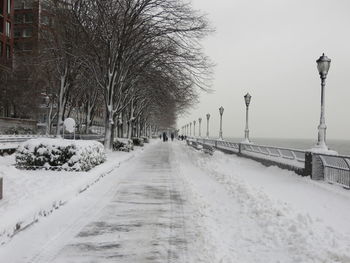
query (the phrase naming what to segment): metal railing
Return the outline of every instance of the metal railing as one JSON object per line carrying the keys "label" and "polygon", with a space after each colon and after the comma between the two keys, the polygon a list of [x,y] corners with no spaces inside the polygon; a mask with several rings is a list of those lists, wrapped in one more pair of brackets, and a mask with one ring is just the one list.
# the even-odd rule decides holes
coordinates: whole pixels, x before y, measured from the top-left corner
{"label": "metal railing", "polygon": [[270,146],[250,144],[245,144],[241,143],[241,152],[243,155],[247,155],[277,162],[282,164],[294,166],[300,168],[305,168],[305,155],[306,151],[299,150],[295,149]]}
{"label": "metal railing", "polygon": [[305,151],[294,149],[278,147],[250,144],[231,142],[223,140],[210,139],[194,138],[193,137],[189,140],[194,140],[199,143],[208,145],[213,146],[216,148],[221,149],[242,155],[263,159],[268,161],[272,161],[286,165],[293,166],[297,168],[304,168],[305,164]]}
{"label": "metal railing", "polygon": [[322,162],[323,168],[324,180],[330,183],[333,183],[341,185],[347,188],[350,188],[350,156],[327,155],[322,154],[318,154],[318,156]]}
{"label": "metal railing", "polygon": [[42,137],[53,137],[53,136],[35,135],[0,135],[0,143],[20,142],[23,142],[27,140]]}
{"label": "metal railing", "polygon": [[[209,139],[189,137],[188,139],[197,143],[214,147],[218,149],[234,153],[257,160],[263,163],[269,164],[271,162],[283,168],[291,169],[302,175],[310,175],[313,179],[317,180],[321,179],[327,182],[337,184],[350,189],[350,156],[330,155],[295,149],[270,146],[251,144],[231,142],[223,140],[213,139]],[[307,166],[312,167],[311,171],[307,171]],[[305,158],[308,154],[313,158]]]}

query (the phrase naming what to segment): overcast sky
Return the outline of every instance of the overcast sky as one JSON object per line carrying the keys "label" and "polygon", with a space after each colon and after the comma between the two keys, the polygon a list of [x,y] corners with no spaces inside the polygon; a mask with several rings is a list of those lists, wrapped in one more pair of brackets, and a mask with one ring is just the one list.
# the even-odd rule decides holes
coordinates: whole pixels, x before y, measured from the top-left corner
{"label": "overcast sky", "polygon": [[[320,116],[320,81],[315,62],[323,52],[333,61],[327,78],[326,97],[326,111],[327,139],[350,139],[350,89],[349,85],[350,77],[350,0],[192,0],[194,8],[207,13],[212,25],[217,30],[203,42],[205,52],[216,65],[213,84],[214,94],[201,94],[201,101],[189,115],[179,119],[178,128],[200,117],[205,118],[205,113],[211,113],[211,135],[218,136],[219,116],[218,107],[223,106],[225,110],[223,117],[223,137],[243,137],[245,121],[245,108],[243,97],[248,91],[252,96],[250,111],[250,137],[295,138],[317,138],[317,128]],[[203,134],[206,121],[203,121]]]}

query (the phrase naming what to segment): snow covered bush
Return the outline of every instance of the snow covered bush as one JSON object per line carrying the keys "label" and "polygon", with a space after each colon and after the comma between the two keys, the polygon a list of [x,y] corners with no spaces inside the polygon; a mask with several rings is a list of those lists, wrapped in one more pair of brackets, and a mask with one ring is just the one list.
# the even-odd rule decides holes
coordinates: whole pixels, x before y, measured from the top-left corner
{"label": "snow covered bush", "polygon": [[136,138],[132,138],[133,144],[136,146],[144,146],[144,142],[143,138],[142,138],[134,137]]}
{"label": "snow covered bush", "polygon": [[103,145],[96,141],[82,141],[74,140],[52,139],[42,139],[33,139],[25,142],[18,147],[16,154],[16,167],[24,169],[41,169],[56,170],[79,171],[87,171],[104,162],[106,158]]}
{"label": "snow covered bush", "polygon": [[149,138],[145,136],[144,137],[140,137],[144,140],[144,143],[149,143]]}
{"label": "snow covered bush", "polygon": [[119,138],[113,142],[113,150],[116,151],[121,151],[130,152],[128,151],[133,150],[133,145],[134,147],[132,140]]}

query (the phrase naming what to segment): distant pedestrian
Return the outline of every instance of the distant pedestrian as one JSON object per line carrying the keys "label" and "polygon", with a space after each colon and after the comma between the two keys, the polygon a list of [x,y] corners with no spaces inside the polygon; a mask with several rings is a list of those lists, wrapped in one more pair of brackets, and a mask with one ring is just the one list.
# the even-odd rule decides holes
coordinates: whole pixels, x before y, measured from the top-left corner
{"label": "distant pedestrian", "polygon": [[159,138],[162,139],[162,135],[160,133]]}
{"label": "distant pedestrian", "polygon": [[171,139],[173,142],[174,138],[174,133],[171,133]]}
{"label": "distant pedestrian", "polygon": [[165,132],[163,132],[163,142],[167,141],[167,136]]}

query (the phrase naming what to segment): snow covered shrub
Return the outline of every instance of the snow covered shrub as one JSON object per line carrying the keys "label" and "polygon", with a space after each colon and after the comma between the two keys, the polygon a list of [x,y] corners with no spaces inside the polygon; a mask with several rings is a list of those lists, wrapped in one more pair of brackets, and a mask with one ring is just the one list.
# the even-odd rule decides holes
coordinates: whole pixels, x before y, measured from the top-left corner
{"label": "snow covered shrub", "polygon": [[128,151],[133,150],[133,142],[131,140],[119,138],[113,142],[113,150],[116,151],[121,151],[130,152]]}
{"label": "snow covered shrub", "polygon": [[103,145],[96,141],[81,141],[57,139],[44,139],[33,139],[25,142],[17,149],[16,156],[16,167],[26,169],[43,169],[56,170],[79,171],[87,171],[104,162],[106,158]]}
{"label": "snow covered shrub", "polygon": [[144,137],[140,137],[143,139],[144,143],[149,143],[149,138],[145,136]]}
{"label": "snow covered shrub", "polygon": [[141,138],[140,138],[134,137],[136,138],[132,138],[133,144],[136,146],[144,146],[144,140]]}

